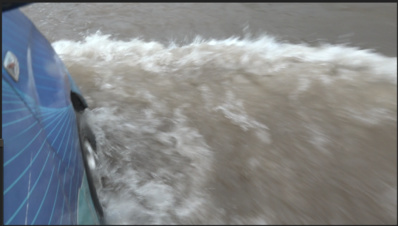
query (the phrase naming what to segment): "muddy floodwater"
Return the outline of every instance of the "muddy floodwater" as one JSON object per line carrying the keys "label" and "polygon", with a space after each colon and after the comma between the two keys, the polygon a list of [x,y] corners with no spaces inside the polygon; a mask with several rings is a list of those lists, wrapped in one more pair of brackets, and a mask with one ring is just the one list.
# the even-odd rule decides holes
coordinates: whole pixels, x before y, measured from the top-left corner
{"label": "muddy floodwater", "polygon": [[97,190],[109,224],[397,224],[397,3],[34,3],[21,9],[50,41],[63,60],[88,102],[90,110],[86,112],[95,131],[98,147],[98,167],[95,173]]}

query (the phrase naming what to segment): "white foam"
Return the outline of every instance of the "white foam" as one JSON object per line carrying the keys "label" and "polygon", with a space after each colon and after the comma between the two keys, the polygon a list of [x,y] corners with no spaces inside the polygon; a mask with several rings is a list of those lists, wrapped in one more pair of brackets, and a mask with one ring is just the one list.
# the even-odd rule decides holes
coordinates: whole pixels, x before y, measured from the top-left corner
{"label": "white foam", "polygon": [[[91,111],[93,123],[96,128],[106,126],[107,131],[96,132],[97,138],[105,140],[100,141],[101,146],[100,155],[102,159],[97,174],[108,177],[113,186],[119,191],[116,196],[115,191],[100,187],[99,192],[102,203],[106,206],[105,210],[111,224],[127,224],[132,221],[155,224],[166,224],[175,223],[170,217],[170,210],[175,208],[175,214],[181,218],[186,218],[185,214],[198,212],[192,202],[184,202],[176,206],[175,201],[180,195],[177,191],[184,191],[188,185],[177,175],[173,175],[169,168],[161,168],[156,171],[151,170],[150,174],[154,176],[153,180],[145,181],[142,170],[137,171],[124,165],[131,160],[131,154],[136,151],[140,152],[150,150],[136,150],[132,148],[120,149],[115,153],[115,147],[109,146],[104,136],[105,132],[114,134],[138,133],[136,138],[132,140],[140,143],[140,133],[150,132],[154,134],[153,139],[158,139],[162,142],[171,144],[170,138],[176,139],[176,146],[165,150],[157,150],[161,152],[167,151],[169,156],[176,153],[187,158],[191,162],[181,163],[181,168],[190,175],[190,185],[192,190],[182,199],[194,201],[203,206],[203,196],[201,192],[212,164],[212,153],[200,134],[197,130],[186,125],[186,117],[183,110],[189,106],[183,105],[175,109],[173,119],[174,125],[169,132],[158,133],[154,129],[159,123],[154,114],[163,110],[159,105],[158,99],[149,92],[145,91],[137,92],[153,104],[152,108],[147,109],[144,121],[135,121],[133,125],[124,125],[124,121],[133,122],[118,115],[116,108],[98,108]],[[120,155],[120,159],[116,160],[126,163],[113,166],[105,155]],[[162,177],[170,178],[173,182],[174,189],[161,180]],[[129,144],[126,140],[123,144]],[[134,212],[134,220],[131,215]],[[146,125],[145,129],[142,125]]]}
{"label": "white foam", "polygon": [[190,45],[178,46],[173,42],[167,47],[157,42],[146,42],[139,39],[132,39],[128,41],[122,41],[111,39],[110,35],[104,35],[99,32],[86,37],[84,41],[77,42],[65,40],[56,41],[53,46],[57,53],[67,61],[83,64],[87,63],[94,64],[127,63],[133,66],[139,66],[145,70],[158,73],[186,67],[190,65],[194,67],[202,67],[208,64],[217,64],[217,67],[232,69],[239,69],[259,75],[276,72],[288,67],[295,62],[325,64],[355,70],[360,69],[367,70],[372,76],[368,79],[385,79],[396,84],[397,80],[397,57],[386,57],[368,50],[364,50],[340,45],[325,45],[317,47],[313,47],[302,44],[291,44],[276,41],[273,37],[265,35],[255,39],[239,39],[234,37],[223,40],[205,40],[197,36]]}
{"label": "white foam", "polygon": [[346,109],[349,114],[350,117],[361,122],[365,124],[372,125],[376,125],[383,121],[391,121],[392,123],[396,123],[397,119],[397,117],[396,112],[394,112],[388,109],[384,108],[373,108],[368,110],[360,112],[360,111],[352,109]]}
{"label": "white foam", "polygon": [[244,131],[249,131],[249,129],[254,129],[258,138],[262,141],[269,144],[271,141],[270,134],[266,131],[270,129],[266,125],[259,122],[247,115],[246,111],[244,109],[243,101],[236,98],[233,92],[228,91],[225,99],[225,103],[224,103],[213,108],[213,111],[218,112],[222,112],[225,117],[231,120],[232,123],[237,125]]}

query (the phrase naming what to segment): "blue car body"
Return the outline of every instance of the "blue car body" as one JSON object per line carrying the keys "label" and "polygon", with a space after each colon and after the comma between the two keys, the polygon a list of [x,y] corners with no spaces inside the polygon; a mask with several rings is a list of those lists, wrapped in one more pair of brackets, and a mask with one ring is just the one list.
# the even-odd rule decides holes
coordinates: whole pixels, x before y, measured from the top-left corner
{"label": "blue car body", "polygon": [[[95,210],[82,154],[76,112],[72,102],[71,93],[79,97],[80,103],[86,106],[84,99],[65,66],[48,41],[37,29],[34,25],[18,8],[2,12],[2,137],[4,141],[3,154],[3,224],[96,224],[101,223],[101,218]],[[16,67],[7,63],[6,54],[14,56],[18,63],[19,75],[17,80],[7,67]]]}

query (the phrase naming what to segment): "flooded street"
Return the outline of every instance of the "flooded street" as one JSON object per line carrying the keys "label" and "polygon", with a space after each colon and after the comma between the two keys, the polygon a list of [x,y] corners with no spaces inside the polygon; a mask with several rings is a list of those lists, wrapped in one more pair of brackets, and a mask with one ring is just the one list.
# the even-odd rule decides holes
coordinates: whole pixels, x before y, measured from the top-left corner
{"label": "flooded street", "polygon": [[342,3],[49,3],[35,3],[21,9],[49,40],[66,65],[87,100],[91,110],[87,112],[96,134],[100,161],[96,174],[98,194],[109,224],[397,224],[397,4],[383,3],[362,4]]}

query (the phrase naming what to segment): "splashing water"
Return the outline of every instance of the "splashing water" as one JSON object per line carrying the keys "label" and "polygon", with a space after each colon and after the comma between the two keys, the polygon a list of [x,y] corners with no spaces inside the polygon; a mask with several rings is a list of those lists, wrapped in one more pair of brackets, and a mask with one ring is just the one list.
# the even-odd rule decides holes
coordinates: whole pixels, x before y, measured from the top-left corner
{"label": "splashing water", "polygon": [[195,39],[192,43],[180,46],[174,43],[166,46],[156,42],[148,42],[138,39],[123,41],[112,39],[110,35],[96,33],[80,41],[61,40],[52,44],[62,58],[88,101],[91,110],[87,112],[97,135],[100,163],[96,175],[98,192],[109,222],[113,224],[287,224],[396,223],[397,161],[396,145],[397,111],[397,59],[383,56],[373,52],[340,45],[327,45],[313,46],[285,43],[267,35],[257,38],[214,40]]}

